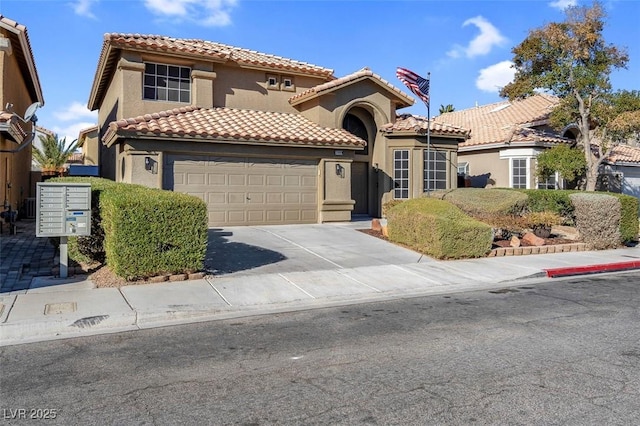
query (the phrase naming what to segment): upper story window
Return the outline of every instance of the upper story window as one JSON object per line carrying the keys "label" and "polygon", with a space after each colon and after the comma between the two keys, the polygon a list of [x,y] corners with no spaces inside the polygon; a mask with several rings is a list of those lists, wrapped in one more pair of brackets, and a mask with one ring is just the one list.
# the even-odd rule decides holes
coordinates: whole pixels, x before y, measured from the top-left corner
{"label": "upper story window", "polygon": [[173,102],[190,103],[191,80],[190,75],[192,70],[188,67],[151,63],[145,63],[145,67],[143,91],[143,99],[147,100],[168,101]]}

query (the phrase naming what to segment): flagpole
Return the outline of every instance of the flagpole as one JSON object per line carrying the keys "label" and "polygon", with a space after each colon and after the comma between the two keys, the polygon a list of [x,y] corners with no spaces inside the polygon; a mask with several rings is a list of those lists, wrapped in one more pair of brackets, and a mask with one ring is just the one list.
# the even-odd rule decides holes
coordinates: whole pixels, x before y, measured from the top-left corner
{"label": "flagpole", "polygon": [[[430,96],[427,103],[426,101],[427,113],[427,189],[427,195],[430,195],[430,182],[431,184],[430,175],[430,167],[431,163],[430,146]],[[430,88],[430,71],[427,74],[427,80]]]}

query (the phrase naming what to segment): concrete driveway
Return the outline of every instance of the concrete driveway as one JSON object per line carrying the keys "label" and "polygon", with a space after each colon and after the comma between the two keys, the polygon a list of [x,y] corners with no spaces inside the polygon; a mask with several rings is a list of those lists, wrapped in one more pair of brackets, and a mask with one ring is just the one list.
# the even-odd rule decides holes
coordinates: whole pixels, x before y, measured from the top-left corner
{"label": "concrete driveway", "polygon": [[357,230],[370,228],[370,220],[346,223],[301,225],[278,225],[266,226],[213,228],[209,230],[209,240],[205,263],[206,269],[216,275],[249,275],[343,269],[370,266],[432,262],[430,258],[364,233]]}

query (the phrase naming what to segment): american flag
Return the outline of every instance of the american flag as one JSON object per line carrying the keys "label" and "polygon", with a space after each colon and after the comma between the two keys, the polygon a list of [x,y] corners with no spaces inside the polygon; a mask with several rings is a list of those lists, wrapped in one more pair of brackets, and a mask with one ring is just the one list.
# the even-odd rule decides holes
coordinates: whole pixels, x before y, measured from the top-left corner
{"label": "american flag", "polygon": [[407,69],[398,67],[396,73],[398,79],[402,81],[414,94],[424,101],[427,106],[429,105],[429,89],[430,81]]}

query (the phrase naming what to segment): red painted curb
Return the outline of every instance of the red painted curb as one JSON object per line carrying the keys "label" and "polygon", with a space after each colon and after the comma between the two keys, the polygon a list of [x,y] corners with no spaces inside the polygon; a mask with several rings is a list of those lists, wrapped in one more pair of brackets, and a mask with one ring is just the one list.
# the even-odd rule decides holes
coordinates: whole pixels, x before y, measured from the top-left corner
{"label": "red painted curb", "polygon": [[573,267],[569,267],[546,269],[544,270],[549,278],[552,278],[566,276],[588,274],[628,270],[636,269],[640,269],[640,260],[638,261],[621,262],[617,263],[601,264]]}

